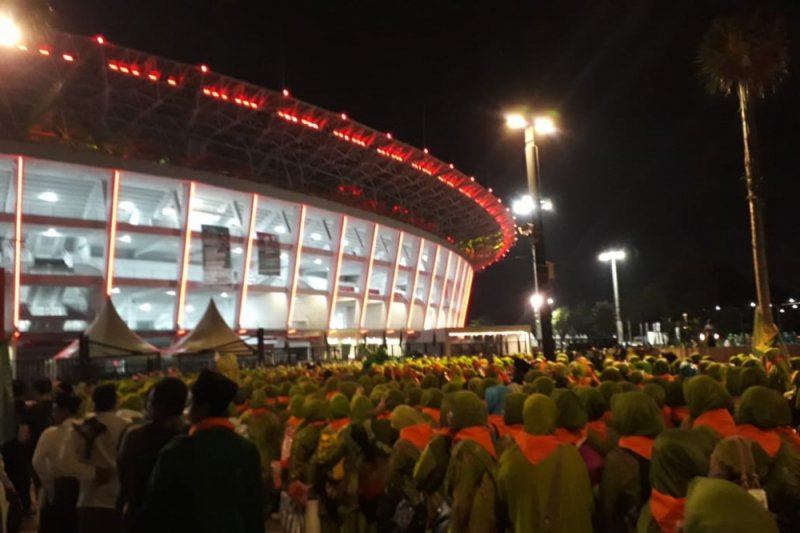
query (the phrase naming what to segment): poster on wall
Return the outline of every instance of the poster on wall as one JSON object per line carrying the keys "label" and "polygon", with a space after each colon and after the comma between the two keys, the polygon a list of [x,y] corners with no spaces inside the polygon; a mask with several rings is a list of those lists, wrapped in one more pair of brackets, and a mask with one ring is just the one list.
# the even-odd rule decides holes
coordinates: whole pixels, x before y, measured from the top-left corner
{"label": "poster on wall", "polygon": [[208,225],[202,225],[201,229],[202,243],[203,275],[204,283],[213,284],[230,284],[234,282],[231,258],[230,233],[227,227],[214,226]]}
{"label": "poster on wall", "polygon": [[273,234],[257,232],[258,248],[258,271],[260,275],[269,276],[281,276],[280,247],[278,236]]}

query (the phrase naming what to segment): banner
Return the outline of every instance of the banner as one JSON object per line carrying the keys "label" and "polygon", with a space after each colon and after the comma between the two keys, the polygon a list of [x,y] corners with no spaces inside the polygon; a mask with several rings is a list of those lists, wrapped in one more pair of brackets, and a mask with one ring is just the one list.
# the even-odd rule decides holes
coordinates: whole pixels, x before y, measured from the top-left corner
{"label": "banner", "polygon": [[234,281],[231,260],[231,255],[230,236],[228,228],[219,226],[201,225],[202,247],[203,271],[204,282],[210,284],[232,284]]}
{"label": "banner", "polygon": [[258,254],[258,274],[266,276],[281,276],[280,245],[278,236],[273,234],[257,232]]}

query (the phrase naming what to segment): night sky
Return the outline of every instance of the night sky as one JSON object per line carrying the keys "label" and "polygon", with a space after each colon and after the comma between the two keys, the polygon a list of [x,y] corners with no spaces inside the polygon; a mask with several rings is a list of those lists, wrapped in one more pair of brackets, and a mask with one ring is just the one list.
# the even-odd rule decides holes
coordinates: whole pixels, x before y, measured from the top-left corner
{"label": "night sky", "polygon": [[[186,62],[207,64],[215,71],[276,89],[289,88],[296,97],[334,111],[345,111],[355,119],[417,146],[429,146],[432,154],[459,167],[508,201],[525,190],[522,136],[505,130],[503,112],[521,104],[559,112],[562,133],[541,145],[544,196],[552,199],[557,209],[545,218],[547,257],[556,263],[557,279],[551,293],[560,305],[611,299],[609,266],[597,262],[597,253],[609,245],[625,246],[630,258],[619,270],[624,301],[638,296],[650,286],[714,288],[714,302],[737,305],[753,299],[745,191],[742,179],[740,130],[735,99],[707,95],[693,65],[698,43],[722,2],[698,0],[571,0],[514,2],[438,1],[310,1],[272,2],[260,0],[55,0],[58,28],[88,35],[102,34],[115,43]],[[796,230],[800,207],[798,101],[800,54],[793,45],[790,77],[763,106],[760,122],[768,215],[768,249],[773,290],[779,297],[800,296],[800,236]],[[530,259],[522,243],[504,260],[476,276],[469,317],[488,317],[497,324],[521,322],[530,291]],[[800,43],[800,25],[793,18],[790,39]]]}

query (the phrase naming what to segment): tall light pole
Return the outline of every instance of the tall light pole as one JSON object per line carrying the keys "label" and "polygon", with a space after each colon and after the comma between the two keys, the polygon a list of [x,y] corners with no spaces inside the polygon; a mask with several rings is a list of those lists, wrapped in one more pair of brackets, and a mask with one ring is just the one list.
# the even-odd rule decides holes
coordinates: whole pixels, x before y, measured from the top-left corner
{"label": "tall light pole", "polygon": [[618,282],[617,269],[617,261],[625,260],[626,254],[624,250],[608,250],[601,253],[597,258],[603,262],[610,262],[611,266],[615,308],[615,318],[617,334],[617,340],[621,345],[624,341],[624,332],[620,309]]}
{"label": "tall light pole", "polygon": [[[546,293],[549,279],[545,256],[544,239],[538,169],[538,150],[535,141],[537,135],[550,135],[556,132],[555,124],[551,118],[545,117],[526,116],[519,114],[513,114],[506,117],[508,127],[512,129],[523,129],[528,190],[531,208],[530,226],[527,230],[527,235],[530,239],[533,262],[534,295],[541,297]],[[555,352],[555,343],[553,337],[551,317],[551,307],[544,297],[535,314],[534,325],[545,356],[550,359],[554,358]]]}

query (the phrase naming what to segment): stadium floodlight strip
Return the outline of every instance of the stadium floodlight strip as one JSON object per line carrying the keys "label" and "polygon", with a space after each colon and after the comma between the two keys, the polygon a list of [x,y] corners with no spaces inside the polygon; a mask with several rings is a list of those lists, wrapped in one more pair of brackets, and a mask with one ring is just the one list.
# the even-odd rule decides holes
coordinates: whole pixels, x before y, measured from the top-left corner
{"label": "stadium floodlight strip", "polygon": [[408,295],[406,299],[408,303],[408,312],[406,328],[407,330],[411,329],[414,306],[416,291],[418,284],[419,274],[422,266],[423,260],[422,261],[424,248],[426,243],[424,238],[421,237],[418,252],[415,272],[411,289],[410,295]]}
{"label": "stadium floodlight strip", "polygon": [[466,289],[466,285],[468,277],[468,272],[470,269],[468,262],[464,261],[464,266],[459,289],[457,297],[456,306],[453,317],[454,326],[458,327],[460,324],[460,320],[461,312],[463,304],[463,296]]}
{"label": "stadium floodlight strip", "polygon": [[378,234],[380,229],[380,224],[375,223],[374,226],[370,249],[366,275],[362,298],[359,323],[359,327],[363,329],[365,325],[366,315],[366,310],[368,305],[369,289],[373,268]]}
{"label": "stadium floodlight strip", "polygon": [[[436,244],[436,249],[433,267],[430,272],[430,283],[425,306],[425,316],[423,320],[423,329],[426,329],[425,324],[430,310],[436,277],[436,269],[437,271],[440,256],[441,246]],[[434,320],[433,329],[436,327],[436,320]]]}
{"label": "stadium floodlight strip", "polygon": [[14,268],[13,309],[13,326],[16,335],[19,331],[20,315],[21,273],[22,235],[22,215],[23,199],[24,177],[24,160],[21,155],[16,158],[16,191],[15,205],[16,209],[15,216]]}
{"label": "stadium floodlight strip", "polygon": [[256,219],[258,204],[258,193],[252,193],[250,217],[245,248],[243,271],[239,297],[240,299],[235,322],[237,330],[241,328],[241,318],[244,312],[248,291],[249,275],[253,244],[256,235]]}
{"label": "stadium floodlight strip", "polygon": [[386,317],[385,328],[386,330],[390,329],[390,323],[394,298],[395,290],[402,252],[402,247],[405,234],[403,231],[400,231],[398,237],[398,241],[395,260],[391,281],[389,286],[388,303],[386,311]]}
{"label": "stadium floodlight strip", "polygon": [[345,247],[344,243],[346,239],[346,234],[348,219],[347,215],[341,215],[340,233],[340,237],[336,254],[337,259],[336,260],[332,284],[331,300],[328,319],[328,330],[334,329],[332,324],[335,314],[335,308],[337,304],[339,285],[339,278]]}
{"label": "stadium floodlight strip", "polygon": [[295,254],[290,288],[289,299],[287,309],[287,322],[286,327],[287,331],[291,330],[291,326],[293,317],[295,299],[297,288],[300,266],[301,253],[303,245],[305,221],[307,208],[306,204],[301,204],[298,228],[298,234],[295,245]]}
{"label": "stadium floodlight strip", "polygon": [[186,208],[186,213],[184,219],[184,239],[182,253],[181,267],[176,312],[176,324],[178,332],[183,331],[183,319],[190,255],[190,251],[192,231],[190,223],[195,189],[195,181],[189,181],[188,186]]}
{"label": "stadium floodlight strip", "polygon": [[114,170],[112,175],[111,194],[109,209],[109,223],[106,269],[105,294],[108,298],[112,293],[114,273],[114,264],[116,253],[116,241],[118,213],[118,205],[120,182],[120,170]]}
{"label": "stadium floodlight strip", "polygon": [[450,298],[448,303],[448,307],[446,311],[445,323],[445,327],[452,327],[452,319],[456,293],[458,289],[458,282],[462,272],[462,261],[458,258],[456,258],[456,263],[455,272],[452,281],[450,293]]}
{"label": "stadium floodlight strip", "polygon": [[443,310],[444,302],[446,296],[447,286],[448,279],[447,279],[450,268],[453,252],[448,250],[447,260],[445,268],[443,272],[442,281],[442,287],[439,300],[438,308],[436,312],[436,317],[434,325],[434,329],[439,327],[439,319]]}

